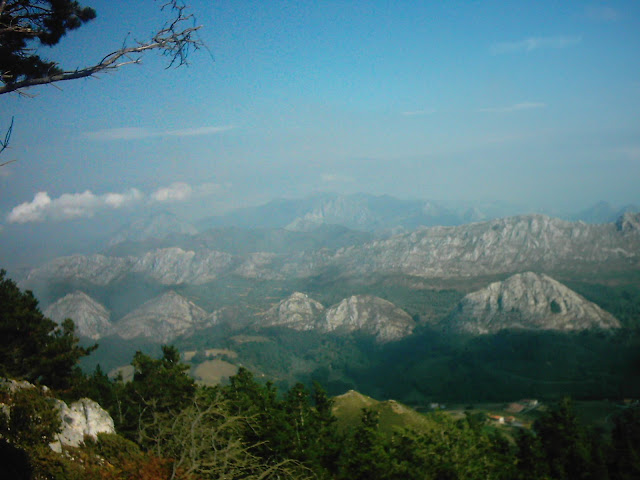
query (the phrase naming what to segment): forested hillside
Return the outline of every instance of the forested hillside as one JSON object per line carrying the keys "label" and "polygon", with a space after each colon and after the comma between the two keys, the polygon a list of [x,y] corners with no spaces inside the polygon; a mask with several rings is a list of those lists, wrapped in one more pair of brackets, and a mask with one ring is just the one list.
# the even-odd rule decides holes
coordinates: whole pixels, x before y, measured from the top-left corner
{"label": "forested hillside", "polygon": [[[354,394],[333,400],[317,382],[311,390],[301,384],[279,391],[271,382],[261,383],[244,367],[225,384],[211,387],[195,384],[175,347],[163,346],[160,359],[137,352],[132,359],[133,380],[109,379],[99,367],[90,375],[82,374],[76,365],[79,358],[91,354],[92,349],[78,348],[71,321],[59,327],[40,313],[36,299],[28,292],[23,292],[2,273],[0,284],[0,328],[5,340],[0,347],[0,369],[4,377],[31,381],[35,386],[15,387],[15,383],[4,382],[1,390],[0,437],[1,467],[8,478],[65,479],[180,479],[191,480],[212,478],[441,479],[567,479],[636,478],[639,473],[640,409],[630,404],[614,416],[611,433],[594,431],[579,422],[569,399],[542,411],[530,428],[507,430],[495,427],[482,412],[469,413],[458,419],[443,413],[411,414],[409,422],[389,424],[389,416],[372,400],[353,404]],[[86,396],[98,401],[112,416],[117,433],[100,434],[76,447],[64,446],[59,453],[49,447],[62,427],[55,397],[69,401]],[[400,416],[411,411],[393,401],[389,407]],[[354,423],[353,413],[346,415],[345,401],[352,403],[351,412],[364,405]],[[380,415],[386,419],[382,429]]]}

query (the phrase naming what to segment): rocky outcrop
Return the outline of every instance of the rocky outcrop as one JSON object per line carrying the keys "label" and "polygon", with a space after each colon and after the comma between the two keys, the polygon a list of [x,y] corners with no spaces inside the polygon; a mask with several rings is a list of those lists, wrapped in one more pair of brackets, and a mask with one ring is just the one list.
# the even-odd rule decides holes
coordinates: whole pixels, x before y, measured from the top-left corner
{"label": "rocky outcrop", "polygon": [[169,342],[181,335],[188,335],[199,329],[212,325],[218,317],[209,314],[192,302],[172,290],[160,296],[150,300],[121,319],[114,327],[115,333],[125,339],[144,337],[156,342],[163,343]]}
{"label": "rocky outcrop", "polygon": [[66,318],[72,318],[76,327],[76,334],[80,336],[87,337],[96,340],[109,334],[112,328],[109,311],[101,304],[86,294],[80,291],[76,291],[61,298],[45,310],[44,314],[59,324]]}
{"label": "rocky outcrop", "polygon": [[57,441],[49,445],[54,450],[60,452],[62,446],[78,447],[87,437],[96,440],[99,433],[115,433],[114,422],[112,418],[107,411],[102,408],[97,402],[87,398],[83,398],[69,405],[60,400],[56,402],[58,406],[62,423],[62,430],[57,436]]}
{"label": "rocky outcrop", "polygon": [[613,329],[621,326],[617,319],[593,303],[546,275],[528,272],[511,276],[505,281],[492,283],[488,287],[465,296],[449,320],[448,328],[456,331],[474,334],[483,334],[494,333],[504,329],[575,331],[593,329]]}
{"label": "rocky outcrop", "polygon": [[616,222],[616,227],[620,232],[627,233],[631,233],[640,234],[640,213],[631,213],[627,212],[620,216]]}
{"label": "rocky outcrop", "polygon": [[328,309],[322,321],[318,326],[321,331],[341,333],[347,333],[357,331],[374,336],[378,342],[386,342],[398,340],[411,334],[415,326],[413,319],[404,311],[390,302],[378,297],[367,295],[355,295],[343,300],[338,304]]}
{"label": "rocky outcrop", "polygon": [[283,326],[301,331],[316,329],[318,320],[324,312],[324,306],[303,293],[296,292],[273,307],[268,311],[263,320],[262,325],[266,327],[273,326]]}
{"label": "rocky outcrop", "polygon": [[[8,393],[8,404],[0,403],[0,415],[11,417],[13,397],[17,391],[25,389],[38,389],[37,393],[45,397],[58,412],[61,423],[61,431],[55,435],[55,441],[50,443],[50,447],[57,452],[61,452],[63,446],[78,447],[87,437],[96,440],[99,433],[115,433],[114,421],[108,412],[101,407],[98,403],[88,398],[83,398],[68,405],[62,400],[51,397],[51,391],[45,386],[36,386],[26,381],[17,381],[12,379],[0,378],[0,390]],[[33,418],[33,422],[43,421],[41,419]]]}

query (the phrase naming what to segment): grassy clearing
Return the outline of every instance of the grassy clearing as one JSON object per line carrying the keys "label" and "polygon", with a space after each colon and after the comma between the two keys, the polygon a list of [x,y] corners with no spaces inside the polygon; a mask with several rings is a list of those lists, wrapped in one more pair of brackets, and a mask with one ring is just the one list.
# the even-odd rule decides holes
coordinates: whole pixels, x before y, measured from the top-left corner
{"label": "grassy clearing", "polygon": [[195,367],[192,373],[197,382],[206,385],[216,385],[224,382],[231,376],[235,375],[238,371],[238,367],[223,360],[217,359],[206,361]]}

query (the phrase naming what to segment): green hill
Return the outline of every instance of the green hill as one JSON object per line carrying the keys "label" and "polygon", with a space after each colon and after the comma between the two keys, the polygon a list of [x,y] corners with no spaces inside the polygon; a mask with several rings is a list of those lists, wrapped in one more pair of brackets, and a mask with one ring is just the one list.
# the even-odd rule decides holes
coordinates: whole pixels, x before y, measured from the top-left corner
{"label": "green hill", "polygon": [[345,394],[334,397],[334,404],[332,412],[337,419],[339,428],[343,430],[349,430],[359,425],[363,409],[373,410],[378,416],[380,430],[385,433],[391,433],[398,428],[405,428],[417,431],[427,431],[433,424],[433,420],[394,400],[379,401],[353,390],[349,390]]}

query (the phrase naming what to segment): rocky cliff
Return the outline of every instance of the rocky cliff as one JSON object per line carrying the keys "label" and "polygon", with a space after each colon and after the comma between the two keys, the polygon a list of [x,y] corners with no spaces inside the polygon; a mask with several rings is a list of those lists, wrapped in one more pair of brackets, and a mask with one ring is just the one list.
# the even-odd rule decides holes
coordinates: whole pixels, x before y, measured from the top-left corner
{"label": "rocky cliff", "polygon": [[343,300],[338,304],[328,309],[321,322],[318,326],[319,330],[328,332],[345,333],[357,331],[374,336],[378,342],[386,342],[398,340],[411,334],[415,326],[413,319],[404,311],[390,302],[381,298],[368,295],[355,295]]}
{"label": "rocky cliff", "polygon": [[514,275],[502,282],[496,282],[483,289],[465,296],[449,320],[448,328],[457,331],[474,334],[483,334],[494,333],[503,329],[514,329],[572,331],[592,329],[611,329],[620,327],[620,323],[611,315],[547,275],[528,272]]}
{"label": "rocky cliff", "polygon": [[272,326],[283,326],[301,331],[310,330],[314,330],[317,326],[318,319],[325,311],[324,306],[303,293],[295,292],[292,295],[275,305],[267,312],[260,324],[267,327]]}
{"label": "rocky cliff", "polygon": [[44,315],[53,320],[59,324],[65,319],[70,318],[74,321],[77,335],[90,338],[96,340],[109,334],[112,329],[112,325],[110,321],[110,312],[101,304],[83,292],[76,291],[61,298],[44,311]]}
{"label": "rocky cliff", "polygon": [[323,305],[302,293],[296,292],[270,309],[264,316],[261,322],[261,326],[283,326],[301,331],[313,330],[324,333],[332,333],[342,334],[357,332],[374,336],[378,342],[386,342],[398,340],[411,334],[415,326],[413,319],[404,311],[387,300],[369,295],[358,295],[347,298],[326,310]]}
{"label": "rocky cliff", "polygon": [[175,292],[170,291],[145,303],[121,319],[114,327],[115,333],[125,339],[144,337],[156,342],[165,343],[169,342],[181,335],[188,335],[199,329],[209,326],[215,322],[215,317],[211,316],[200,307]]}

